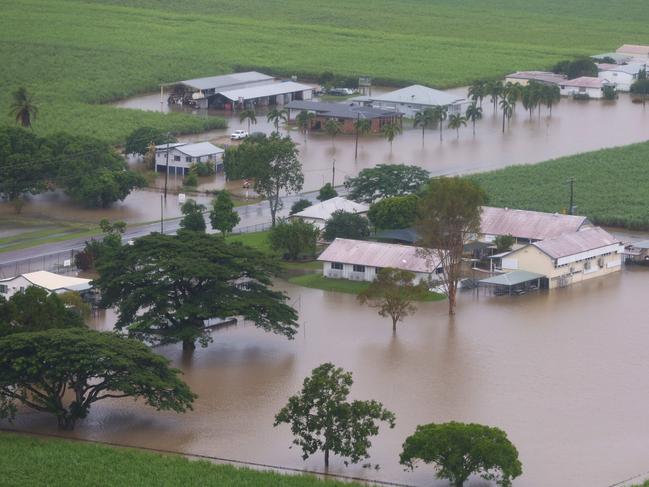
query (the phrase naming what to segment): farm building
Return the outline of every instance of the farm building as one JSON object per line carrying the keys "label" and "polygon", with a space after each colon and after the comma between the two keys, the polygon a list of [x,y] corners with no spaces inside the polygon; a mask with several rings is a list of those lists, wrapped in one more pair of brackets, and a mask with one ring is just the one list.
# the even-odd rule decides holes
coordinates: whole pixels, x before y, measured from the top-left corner
{"label": "farm building", "polygon": [[370,106],[379,109],[400,113],[410,118],[414,117],[414,114],[427,108],[431,108],[437,106],[443,106],[448,107],[449,114],[460,113],[462,109],[462,104],[466,101],[463,97],[420,85],[413,85],[404,88],[380,95],[372,96],[361,96],[353,98],[351,101],[357,102],[365,106]]}
{"label": "farm building", "polygon": [[646,72],[647,68],[647,64],[635,63],[630,64],[621,65],[613,64],[598,64],[598,78],[614,86],[617,91],[628,92],[632,84],[639,78],[639,74],[644,70]]}
{"label": "farm building", "polygon": [[83,292],[91,289],[90,279],[81,278],[61,275],[45,271],[36,271],[9,278],[0,280],[0,295],[7,299],[16,293],[22,291],[31,286],[39,287],[53,293],[63,293],[69,291]]}
{"label": "farm building", "polygon": [[538,71],[520,71],[508,75],[505,77],[505,81],[526,86],[531,81],[548,85],[559,85],[566,79],[566,75],[557,74],[552,72]]}
{"label": "farm building", "polygon": [[329,220],[334,212],[341,210],[350,213],[354,213],[362,215],[366,215],[369,210],[369,206],[352,201],[342,197],[335,197],[313,205],[300,212],[294,214],[289,218],[302,220],[306,222],[314,224],[319,229],[324,229],[327,220]]}
{"label": "farm building", "polygon": [[422,256],[424,249],[411,246],[337,238],[317,259],[323,263],[323,277],[372,282],[374,280],[379,270],[383,268],[394,268],[409,271],[415,273],[417,282],[427,282],[437,280],[437,276],[441,271],[439,260],[433,256]]}
{"label": "farm building", "polygon": [[589,227],[576,232],[568,233],[536,242],[515,250],[502,257],[502,271],[526,271],[544,276],[543,287],[553,288],[562,287],[585,280],[606,275],[621,270],[624,248],[617,239],[601,228],[597,227]]}
{"label": "farm building", "polygon": [[224,150],[208,142],[201,142],[197,143],[178,143],[156,145],[155,164],[156,172],[166,172],[168,161],[169,174],[177,174],[184,175],[188,173],[192,165],[199,162],[213,164],[215,172],[222,170],[222,158]]}
{"label": "farm building", "polygon": [[560,85],[561,95],[566,96],[580,97],[598,99],[603,98],[603,87],[610,83],[603,79],[583,76],[575,79],[562,81]]}
{"label": "farm building", "polygon": [[311,100],[313,87],[293,81],[283,81],[262,73],[252,71],[246,72],[181,81],[161,86],[161,96],[164,97],[165,87],[168,93],[168,103],[188,104],[203,109],[210,107],[232,110],[238,108],[254,106],[284,105],[293,100]]}
{"label": "farm building", "polygon": [[631,56],[614,52],[609,53],[604,53],[592,56],[590,57],[595,60],[603,62],[604,60],[611,59],[618,65],[629,63],[633,60],[633,56]]}
{"label": "farm building", "polygon": [[639,45],[625,44],[616,50],[616,53],[623,55],[630,56],[635,59],[649,59],[649,46],[645,45]]}
{"label": "farm building", "polygon": [[639,263],[649,265],[649,240],[643,240],[645,241],[634,242],[626,246],[625,253],[626,261],[632,263]]}
{"label": "farm building", "polygon": [[294,121],[298,113],[305,111],[313,113],[314,117],[310,122],[309,130],[322,130],[328,120],[334,119],[341,123],[341,129],[343,133],[351,134],[355,133],[355,122],[362,119],[369,120],[371,124],[370,132],[375,133],[380,132],[383,126],[390,123],[402,123],[403,114],[392,111],[346,103],[336,103],[305,101],[292,101],[285,106],[289,111],[289,122]]}

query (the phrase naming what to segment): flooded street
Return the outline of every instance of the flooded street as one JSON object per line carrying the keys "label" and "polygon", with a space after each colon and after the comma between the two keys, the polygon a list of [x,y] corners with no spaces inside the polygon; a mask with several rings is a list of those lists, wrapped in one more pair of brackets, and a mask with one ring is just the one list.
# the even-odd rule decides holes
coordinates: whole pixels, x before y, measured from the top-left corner
{"label": "flooded street", "polygon": [[[294,341],[266,334],[249,325],[240,325],[215,332],[213,345],[186,358],[179,344],[155,349],[170,358],[199,397],[192,412],[182,415],[158,413],[130,400],[99,403],[78,427],[73,436],[123,444],[152,447],[276,465],[322,470],[322,459],[319,455],[303,463],[298,449],[289,449],[291,438],[288,427],[272,428],[273,417],[314,367],[328,360],[354,373],[353,397],[379,399],[398,416],[395,430],[384,429],[373,441],[371,462],[382,465],[378,472],[357,466],[345,468],[336,456],[330,472],[425,486],[446,486],[446,482],[434,481],[431,468],[424,466],[408,473],[397,463],[401,445],[417,424],[455,420],[501,426],[519,450],[525,474],[513,483],[518,487],[606,486],[649,469],[649,420],[646,413],[649,400],[649,320],[644,303],[649,269],[628,267],[622,273],[552,292],[510,298],[461,293],[457,316],[449,320],[446,302],[422,303],[418,313],[401,324],[393,338],[389,321],[378,316],[374,310],[358,305],[353,296],[297,287],[280,280],[277,286],[287,291],[300,314],[301,330]],[[21,430],[55,432],[53,418],[28,411],[15,424]],[[115,315],[97,317],[94,327],[109,329]],[[474,481],[471,486],[483,486],[484,482]]]}

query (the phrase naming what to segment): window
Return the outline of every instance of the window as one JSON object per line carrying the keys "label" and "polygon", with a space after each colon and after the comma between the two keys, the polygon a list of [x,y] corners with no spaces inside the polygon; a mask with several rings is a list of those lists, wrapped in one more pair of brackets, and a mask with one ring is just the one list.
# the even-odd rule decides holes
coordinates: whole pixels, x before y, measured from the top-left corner
{"label": "window", "polygon": [[178,162],[182,159],[181,158],[180,156],[174,156],[174,161]]}
{"label": "window", "polygon": [[343,264],[339,262],[332,262],[331,264],[331,268],[335,270],[343,270]]}
{"label": "window", "polygon": [[353,271],[355,272],[364,273],[365,271],[365,266],[361,265],[353,265]]}
{"label": "window", "polygon": [[191,163],[192,161],[192,157],[188,156],[186,156],[185,161]]}
{"label": "window", "polygon": [[591,262],[588,260],[587,259],[584,263],[584,270],[589,270],[591,267]]}
{"label": "window", "polygon": [[3,284],[0,284],[0,293],[2,294],[6,294],[8,291],[8,286]]}

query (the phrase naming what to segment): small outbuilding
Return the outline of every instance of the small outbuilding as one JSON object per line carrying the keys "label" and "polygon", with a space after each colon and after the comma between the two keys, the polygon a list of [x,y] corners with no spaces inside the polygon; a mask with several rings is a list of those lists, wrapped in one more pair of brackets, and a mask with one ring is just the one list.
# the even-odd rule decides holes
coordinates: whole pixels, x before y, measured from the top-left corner
{"label": "small outbuilding", "polygon": [[642,241],[632,242],[625,247],[625,256],[626,262],[631,263],[638,264],[649,265],[649,240],[644,240]]}
{"label": "small outbuilding", "polygon": [[442,273],[441,264],[438,258],[432,255],[428,256],[423,248],[404,245],[336,238],[329,246],[317,259],[323,263],[323,276],[328,278],[345,279],[359,281],[373,281],[381,268],[394,268],[409,271],[415,274],[417,282],[431,282],[439,280],[438,274]]}
{"label": "small outbuilding", "polygon": [[341,211],[357,214],[365,216],[370,209],[367,205],[349,200],[343,197],[338,196],[315,204],[295,214],[291,215],[290,219],[299,219],[308,223],[311,223],[321,230],[324,229],[326,223],[331,217],[334,212]]}
{"label": "small outbuilding", "polygon": [[616,50],[616,53],[623,55],[630,56],[634,59],[649,59],[649,45],[643,45],[625,44]]}
{"label": "small outbuilding", "polygon": [[598,78],[614,86],[617,91],[626,92],[630,91],[631,85],[639,78],[641,71],[647,72],[647,64],[632,63],[623,65],[611,64],[598,64]]}
{"label": "small outbuilding", "polygon": [[606,80],[594,77],[583,76],[575,79],[562,81],[559,87],[562,96],[570,96],[578,98],[585,98],[600,99],[604,97],[603,90],[604,86],[610,84]]}
{"label": "small outbuilding", "polygon": [[549,85],[559,85],[566,79],[566,75],[543,71],[520,71],[508,75],[505,77],[505,81],[525,86],[532,81],[542,84]]}
{"label": "small outbuilding", "polygon": [[362,96],[351,99],[363,105],[399,113],[403,114],[407,117],[412,118],[414,114],[428,108],[439,106],[447,107],[450,114],[459,113],[462,111],[462,105],[467,102],[464,97],[431,88],[421,85],[413,85],[403,88],[380,95],[370,96]]}
{"label": "small outbuilding", "polygon": [[186,175],[194,164],[199,163],[207,163],[212,164],[216,173],[222,170],[222,159],[224,150],[208,142],[200,142],[198,143],[179,143],[156,145],[155,166],[156,172],[166,172],[168,163],[169,174],[173,174]]}
{"label": "small outbuilding", "polygon": [[46,290],[51,293],[62,293],[70,291],[81,292],[91,290],[90,279],[81,278],[56,274],[46,271],[36,271],[23,274],[10,278],[0,280],[0,295],[8,299],[16,293],[22,291],[31,286],[39,287]]}

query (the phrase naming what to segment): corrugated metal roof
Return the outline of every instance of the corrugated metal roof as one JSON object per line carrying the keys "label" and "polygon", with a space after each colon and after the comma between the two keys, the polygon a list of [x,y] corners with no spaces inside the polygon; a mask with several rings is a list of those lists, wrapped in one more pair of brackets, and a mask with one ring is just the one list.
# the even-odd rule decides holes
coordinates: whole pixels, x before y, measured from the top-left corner
{"label": "corrugated metal roof", "polygon": [[342,210],[349,213],[356,213],[360,214],[369,212],[369,206],[349,200],[343,197],[338,196],[313,205],[293,215],[294,217],[318,219],[323,220],[328,220],[335,211]]}
{"label": "corrugated metal roof", "polygon": [[177,150],[183,153],[192,157],[198,157],[210,155],[219,154],[224,152],[224,150],[208,142],[201,142],[199,143],[189,144],[178,147],[177,146]]}
{"label": "corrugated metal roof", "polygon": [[296,92],[312,90],[311,86],[291,81],[285,81],[283,82],[274,82],[230,90],[216,90],[223,96],[231,100],[236,101],[240,99],[246,100],[269,96],[276,96],[282,94],[287,94]]}
{"label": "corrugated metal roof", "polygon": [[533,243],[537,248],[552,258],[557,259],[620,243],[620,241],[600,227],[593,227],[581,230],[577,232],[567,233],[560,236]]}
{"label": "corrugated metal roof", "polygon": [[485,279],[479,281],[481,284],[506,286],[509,287],[540,279],[546,277],[545,275],[535,273],[527,271],[518,270]]}
{"label": "corrugated metal roof", "polygon": [[638,55],[642,55],[649,56],[649,46],[644,45],[625,44],[616,50],[617,53],[623,54]]}
{"label": "corrugated metal roof", "polygon": [[611,64],[598,64],[598,69],[601,71],[609,71],[622,72],[631,75],[637,75],[641,70],[646,69],[647,65],[640,63],[632,63],[623,65]]}
{"label": "corrugated metal roof", "polygon": [[383,268],[396,268],[413,272],[430,273],[439,266],[440,262],[435,256],[422,257],[421,253],[425,249],[412,246],[365,241],[338,238],[318,257],[318,261],[337,262]]}
{"label": "corrugated metal roof", "polygon": [[254,83],[273,80],[273,77],[265,74],[253,71],[248,72],[234,73],[231,74],[200,78],[181,81],[171,84],[183,84],[199,90],[215,89],[217,91],[231,89],[235,86],[250,83]]}
{"label": "corrugated metal roof", "polygon": [[557,74],[552,72],[538,71],[520,71],[507,75],[506,78],[530,80],[547,83],[556,84],[560,84],[566,79],[566,75]]}
{"label": "corrugated metal roof", "polygon": [[91,288],[89,279],[80,278],[60,275],[46,271],[36,271],[30,273],[22,274],[22,276],[33,284],[51,291],[66,289],[79,291],[89,289]]}
{"label": "corrugated metal roof", "polygon": [[484,206],[482,210],[481,219],[481,233],[488,235],[511,235],[515,237],[534,240],[541,240],[554,237],[565,233],[578,231],[583,225],[588,223],[587,217],[583,216],[557,214],[515,209],[488,207]]}
{"label": "corrugated metal roof", "polygon": [[566,86],[570,86],[588,88],[600,88],[604,85],[604,80],[594,77],[587,77],[585,76],[574,79],[561,81],[561,85]]}
{"label": "corrugated metal roof", "polygon": [[372,101],[407,104],[409,103],[430,106],[447,106],[462,102],[465,98],[421,85],[413,85],[381,95],[368,97]]}
{"label": "corrugated metal roof", "polygon": [[386,110],[378,108],[368,107],[348,103],[338,103],[295,100],[287,104],[286,108],[290,109],[311,111],[315,112],[319,115],[340,118],[355,119],[359,118],[364,119],[370,119],[384,117],[392,117],[402,114],[397,114],[392,110]]}

